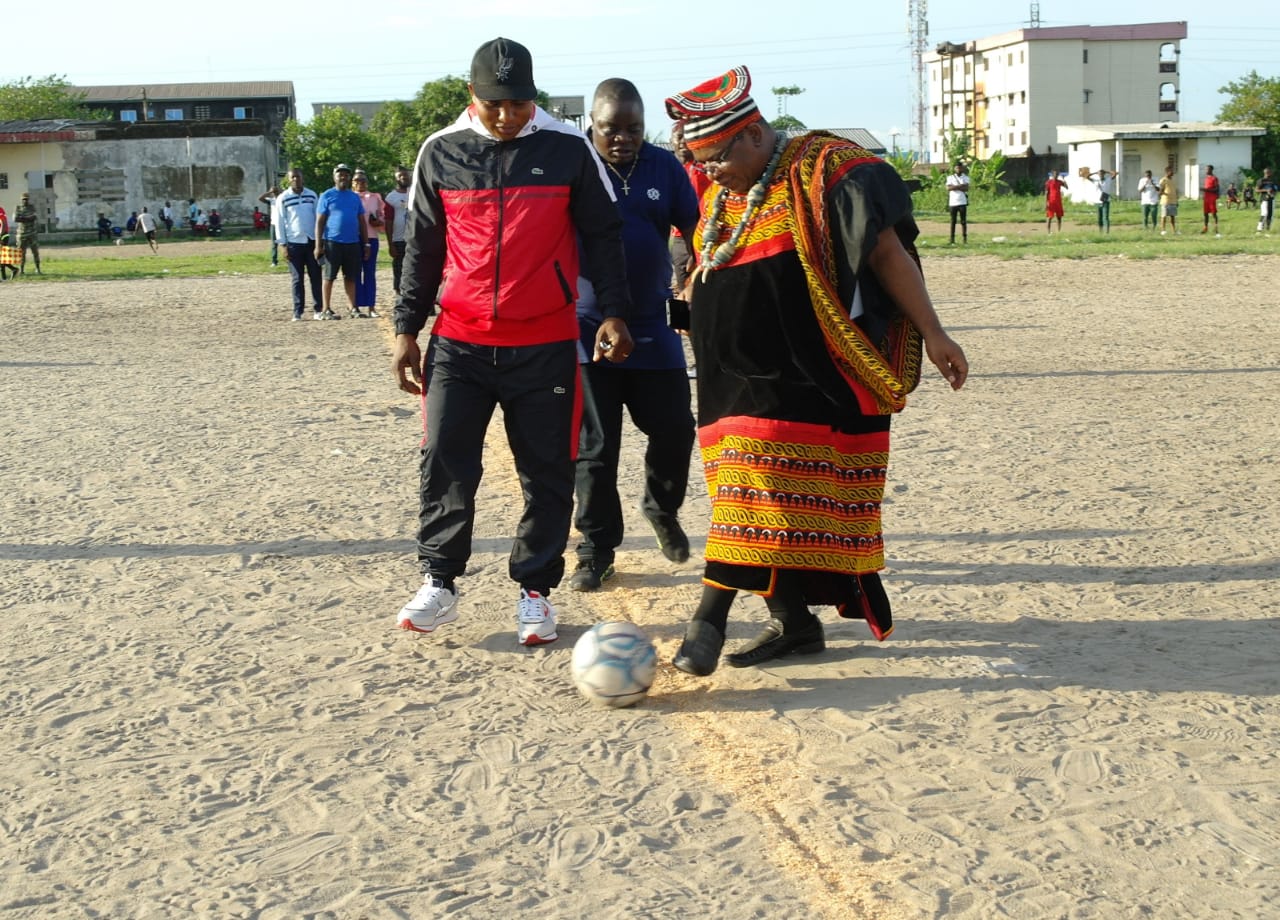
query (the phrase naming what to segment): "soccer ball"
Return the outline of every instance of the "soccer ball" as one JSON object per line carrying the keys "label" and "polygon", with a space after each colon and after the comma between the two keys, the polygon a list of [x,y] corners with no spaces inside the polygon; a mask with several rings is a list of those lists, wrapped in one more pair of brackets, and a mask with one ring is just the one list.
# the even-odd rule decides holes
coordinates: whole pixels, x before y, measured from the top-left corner
{"label": "soccer ball", "polygon": [[571,664],[573,681],[583,696],[596,705],[612,708],[632,706],[648,693],[656,672],[656,650],[646,635],[631,622],[607,622],[595,626],[581,636],[574,646]]}

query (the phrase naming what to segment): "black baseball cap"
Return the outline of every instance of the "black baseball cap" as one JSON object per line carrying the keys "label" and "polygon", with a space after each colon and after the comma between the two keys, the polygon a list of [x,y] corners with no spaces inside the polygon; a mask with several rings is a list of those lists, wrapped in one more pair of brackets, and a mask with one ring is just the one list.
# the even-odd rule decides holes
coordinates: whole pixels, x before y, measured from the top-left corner
{"label": "black baseball cap", "polygon": [[505,100],[528,101],[536,98],[537,90],[534,81],[531,55],[527,48],[515,41],[504,38],[497,38],[481,46],[473,56],[470,80],[472,91],[477,98],[489,102]]}

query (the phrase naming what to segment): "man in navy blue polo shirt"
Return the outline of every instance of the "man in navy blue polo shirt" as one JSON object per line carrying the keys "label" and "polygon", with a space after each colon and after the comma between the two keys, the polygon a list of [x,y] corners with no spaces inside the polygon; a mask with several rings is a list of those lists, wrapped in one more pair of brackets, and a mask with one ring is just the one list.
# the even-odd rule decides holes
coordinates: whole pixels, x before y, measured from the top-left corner
{"label": "man in navy blue polo shirt", "polygon": [[699,208],[689,177],[673,154],[644,141],[644,107],[638,91],[630,81],[615,78],[600,83],[593,98],[589,137],[607,169],[624,222],[623,241],[633,311],[627,320],[636,346],[627,360],[616,363],[590,361],[602,318],[587,279],[579,279],[579,353],[583,386],[583,410],[576,470],[576,526],[583,538],[577,547],[578,565],[569,582],[572,590],[594,591],[612,574],[615,551],[623,539],[623,514],[617,486],[624,405],[638,429],[647,437],[641,510],[656,532],[661,552],[672,562],[687,561],[690,543],[677,518],[686,493],[691,450],[696,435],[682,340],[668,325],[667,302],[671,295],[672,263],[668,240],[674,227],[691,242]]}

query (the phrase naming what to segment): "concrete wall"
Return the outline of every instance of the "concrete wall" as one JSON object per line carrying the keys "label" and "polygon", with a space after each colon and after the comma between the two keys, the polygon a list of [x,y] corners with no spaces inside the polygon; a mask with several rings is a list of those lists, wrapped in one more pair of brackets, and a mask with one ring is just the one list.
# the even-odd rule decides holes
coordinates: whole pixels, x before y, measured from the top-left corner
{"label": "concrete wall", "polygon": [[205,212],[217,207],[227,223],[248,222],[259,195],[272,185],[277,172],[275,146],[262,136],[227,137],[112,139],[0,145],[0,172],[10,173],[10,188],[0,193],[0,202],[11,212],[22,192],[46,188],[45,175],[52,175],[52,188],[46,195],[55,222],[47,230],[82,230],[95,228],[99,212],[104,213],[120,226],[132,212],[147,207],[154,213],[168,199],[179,216],[185,216],[187,199],[194,198]]}
{"label": "concrete wall", "polygon": [[1231,180],[1243,188],[1241,169],[1250,167],[1252,139],[1248,137],[1162,139],[1160,140],[1099,141],[1069,145],[1068,167],[1071,198],[1089,202],[1092,190],[1076,181],[1080,167],[1087,167],[1091,173],[1105,167],[1109,171],[1121,171],[1117,197],[1127,200],[1138,200],[1137,184],[1146,170],[1150,170],[1156,180],[1163,176],[1166,166],[1173,164],[1180,198],[1199,199],[1205,165],[1212,165],[1224,191]]}

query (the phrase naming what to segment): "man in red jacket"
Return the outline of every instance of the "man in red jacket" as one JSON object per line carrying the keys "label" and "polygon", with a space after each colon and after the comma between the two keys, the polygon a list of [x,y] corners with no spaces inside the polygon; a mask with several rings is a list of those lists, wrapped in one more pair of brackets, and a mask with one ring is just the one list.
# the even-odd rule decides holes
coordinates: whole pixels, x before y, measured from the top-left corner
{"label": "man in red jacket", "polygon": [[[607,176],[585,135],[537,107],[530,51],[514,41],[500,37],[481,46],[473,56],[470,85],[472,103],[454,124],[429,137],[419,152],[412,183],[401,294],[394,312],[396,339],[393,367],[400,389],[423,396],[426,435],[422,445],[418,553],[424,583],[397,616],[400,628],[427,634],[457,618],[456,577],[462,574],[470,557],[476,494],[481,478],[485,434],[495,406],[502,406],[506,432],[526,501],[509,560],[509,574],[521,587],[516,613],[518,643],[531,647],[557,639],[555,612],[546,598],[562,579],[574,491],[574,469],[581,408],[577,361],[576,283],[579,272],[578,239],[584,255],[582,274],[593,282],[603,320],[595,339],[595,360],[624,361],[634,346],[624,319],[630,305],[625,276],[620,217]],[[417,337],[439,304],[424,359]]]}

